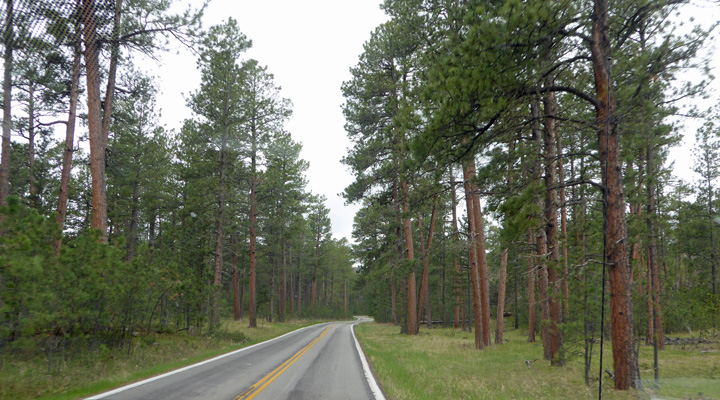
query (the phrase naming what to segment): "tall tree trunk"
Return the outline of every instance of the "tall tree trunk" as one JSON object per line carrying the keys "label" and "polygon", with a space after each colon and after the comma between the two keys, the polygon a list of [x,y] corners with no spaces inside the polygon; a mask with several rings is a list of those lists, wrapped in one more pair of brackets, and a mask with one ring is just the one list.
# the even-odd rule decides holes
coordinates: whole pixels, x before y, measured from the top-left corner
{"label": "tall tree trunk", "polygon": [[219,184],[218,209],[216,231],[215,256],[213,291],[213,299],[212,310],[211,327],[219,323],[219,298],[221,283],[223,260],[223,232],[225,193],[225,189],[227,156],[226,152],[227,130],[222,135],[220,157],[220,177]]}
{"label": "tall tree trunk", "polygon": [[626,390],[636,385],[636,381],[640,378],[638,361],[634,351],[633,314],[627,244],[627,228],[620,156],[620,143],[617,122],[613,117],[615,109],[615,99],[610,94],[610,72],[609,5],[609,0],[594,0],[594,6],[592,22],[592,35],[591,58],[594,73],[596,93],[599,103],[596,109],[596,116],[603,186],[605,187],[607,236],[607,260],[609,275],[612,324],[612,334],[615,389]]}
{"label": "tall tree trunk", "polygon": [[[417,334],[418,330],[416,287],[415,271],[411,270],[407,278],[408,296],[407,302],[408,308],[408,334],[413,335]],[[403,220],[404,233],[406,250],[405,253],[407,261],[412,263],[414,259],[414,246],[411,225],[411,221],[409,217],[405,217]],[[402,180],[400,181],[402,208],[405,215],[409,215],[409,199],[408,186],[406,181]]]}
{"label": "tall tree trunk", "polygon": [[9,194],[9,180],[11,141],[12,113],[11,114],[12,96],[12,77],[13,63],[14,31],[13,33],[14,19],[13,0],[6,0],[6,16],[4,38],[5,49],[4,52],[4,71],[3,94],[3,123],[2,127],[3,131],[1,155],[0,156],[0,206],[7,206],[7,197]]}
{"label": "tall tree trunk", "polygon": [[664,349],[664,340],[662,328],[661,303],[660,296],[660,283],[658,269],[657,232],[656,226],[657,212],[656,189],[656,174],[654,164],[654,150],[651,143],[647,145],[647,155],[646,159],[648,179],[646,179],[646,188],[648,200],[647,209],[648,247],[648,263],[649,277],[648,284],[650,291],[650,298],[653,306],[649,315],[652,320],[653,345],[655,350],[656,372],[657,370],[657,349]]}
{"label": "tall tree trunk", "polygon": [[122,0],[115,0],[113,26],[111,48],[110,60],[103,113],[102,120],[102,133],[105,149],[107,148],[109,132],[111,120],[116,80],[116,74],[119,57],[119,31],[121,22],[122,10]]}
{"label": "tall tree trunk", "polygon": [[[74,56],[73,61],[69,102],[68,119],[66,125],[66,133],[65,142],[63,150],[63,156],[61,178],[59,190],[57,211],[56,216],[56,222],[61,232],[63,231],[66,217],[69,187],[70,177],[72,166],[72,160],[76,119],[76,115],[79,93],[79,83],[81,71],[81,57],[80,40],[79,36],[80,28],[76,27],[78,32],[77,43],[74,47]],[[62,243],[62,234],[54,243],[55,255],[59,254]]]}
{"label": "tall tree trunk", "polygon": [[[535,279],[536,275],[534,258],[531,251],[528,255],[528,329],[528,342],[535,342],[535,311],[536,307],[535,302]],[[528,232],[528,247],[533,248],[536,244],[531,229]]]}
{"label": "tall tree trunk", "polygon": [[83,0],[83,12],[82,16],[84,29],[87,100],[91,179],[92,211],[91,228],[99,231],[102,241],[107,241],[107,212],[105,180],[105,149],[106,143],[103,136],[100,85],[100,73],[99,58],[100,46],[97,39],[97,8],[94,0]]}
{"label": "tall tree trunk", "polygon": [[[397,238],[396,243],[397,257],[393,265],[392,284],[391,292],[392,300],[392,312],[393,324],[398,325],[399,323],[397,296],[398,292],[397,287],[398,282],[394,272],[397,270],[398,264],[402,259],[404,255],[404,252],[402,243],[403,239],[401,215],[401,204],[399,192],[399,182],[397,176],[393,179],[393,199],[395,211],[395,215],[397,220],[396,229],[395,233]],[[401,327],[401,331],[407,328],[406,324],[405,326]]]}
{"label": "tall tree trunk", "polygon": [[505,297],[506,287],[508,254],[508,247],[502,249],[501,255],[500,270],[498,286],[498,299],[497,308],[496,327],[495,344],[503,344],[504,316]]}
{"label": "tall tree trunk", "polygon": [[237,243],[235,235],[231,236],[232,256],[233,280],[233,310],[234,320],[237,321],[241,319],[241,310],[240,285],[240,280],[238,266],[238,258]]}
{"label": "tall tree trunk", "polygon": [[557,104],[554,92],[546,93],[543,100],[545,117],[544,122],[545,172],[544,180],[545,186],[545,220],[546,242],[549,258],[547,265],[548,289],[547,298],[550,321],[549,332],[551,365],[564,365],[565,361],[560,353],[562,342],[562,336],[559,326],[562,317],[561,290],[561,283],[557,271],[560,259],[558,236],[558,195],[556,187],[557,183],[557,166],[555,130],[555,117],[557,113]]}
{"label": "tall tree trunk", "polygon": [[[485,244],[484,229],[484,225],[479,193],[479,188],[470,180],[471,189],[473,192],[472,198],[473,202],[473,209],[476,240],[478,271],[481,295],[483,337],[484,345],[488,347],[491,343],[490,320],[490,302],[488,270]],[[475,161],[471,160],[469,164],[472,178],[476,175]]]}
{"label": "tall tree trunk", "polygon": [[249,229],[250,237],[250,252],[249,275],[249,327],[253,328],[257,327],[256,307],[256,231],[257,203],[256,199],[257,179],[257,134],[254,124],[251,128],[252,149],[251,150],[251,174],[250,207],[250,214],[249,219],[250,225]]}
{"label": "tall tree trunk", "polygon": [[481,299],[479,275],[478,274],[477,239],[475,219],[476,215],[473,209],[475,204],[473,200],[474,194],[471,184],[471,180],[474,175],[474,169],[471,169],[471,164],[468,162],[463,164],[463,181],[465,192],[468,221],[469,243],[470,275],[472,290],[473,310],[475,329],[475,349],[484,349],[485,345],[483,332]]}
{"label": "tall tree trunk", "polygon": [[430,253],[432,248],[432,244],[438,204],[438,196],[435,195],[433,208],[431,215],[431,219],[427,244],[424,244],[424,239],[422,233],[421,219],[418,215],[418,225],[423,263],[423,272],[421,281],[420,298],[420,306],[418,309],[418,318],[420,318],[424,306],[426,313],[426,325],[430,330],[432,327],[432,322],[429,291],[429,269]]}

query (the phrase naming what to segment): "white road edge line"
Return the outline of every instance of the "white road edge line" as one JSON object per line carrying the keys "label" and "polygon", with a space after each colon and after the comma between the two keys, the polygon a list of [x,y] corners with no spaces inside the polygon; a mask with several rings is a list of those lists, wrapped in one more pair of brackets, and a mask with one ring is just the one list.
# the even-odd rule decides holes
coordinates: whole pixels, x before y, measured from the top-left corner
{"label": "white road edge line", "polygon": [[372,321],[372,319],[369,321],[360,321],[356,322],[351,325],[351,331],[363,368],[365,377],[374,396],[375,400],[386,400],[383,393],[373,375],[365,356],[363,351],[358,341],[354,332],[354,327],[357,323],[364,322],[368,322]]}
{"label": "white road edge line", "polygon": [[280,336],[246,347],[203,361],[175,370],[150,378],[140,381],[106,392],[83,399],[86,400],[93,400],[102,399],[115,394],[143,385],[169,376],[206,364],[210,363],[215,361],[253,348],[282,338],[287,336],[315,326],[323,324],[324,323],[319,323],[292,331]]}

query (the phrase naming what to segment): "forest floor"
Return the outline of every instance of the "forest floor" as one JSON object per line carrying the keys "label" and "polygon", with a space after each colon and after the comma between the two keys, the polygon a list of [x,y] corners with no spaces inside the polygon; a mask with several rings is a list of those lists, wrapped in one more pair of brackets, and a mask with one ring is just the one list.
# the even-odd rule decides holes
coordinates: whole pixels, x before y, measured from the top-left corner
{"label": "forest floor", "polygon": [[[598,398],[598,365],[599,345],[595,343],[590,374],[592,378],[589,387],[584,381],[583,341],[576,344],[568,343],[569,352],[573,354],[565,367],[551,367],[549,362],[542,359],[543,351],[539,336],[536,343],[527,343],[527,333],[510,328],[504,332],[505,344],[493,345],[481,351],[474,350],[474,334],[450,328],[427,329],[422,326],[417,336],[401,335],[399,327],[387,324],[368,323],[356,325],[356,332],[376,376],[387,396],[390,400],[447,399],[587,399]],[[613,382],[605,372],[603,379],[603,399],[720,399],[720,343],[716,339],[711,343],[669,345],[659,353],[659,389],[655,388],[653,377],[653,347],[641,345],[639,362],[645,389],[626,391],[612,390]],[[611,343],[606,340],[603,360],[604,368],[612,371]]]}
{"label": "forest floor", "polygon": [[129,352],[127,346],[121,349],[110,349],[101,345],[94,351],[76,351],[72,354],[59,357],[57,353],[48,357],[41,344],[26,343],[23,350],[7,351],[0,354],[0,399],[74,399],[81,398],[198,362],[234,350],[273,338],[302,327],[322,322],[315,320],[294,320],[282,323],[269,323],[258,319],[258,329],[248,329],[248,321],[224,321],[215,335],[194,335],[187,331],[159,333],[140,333],[133,339]]}

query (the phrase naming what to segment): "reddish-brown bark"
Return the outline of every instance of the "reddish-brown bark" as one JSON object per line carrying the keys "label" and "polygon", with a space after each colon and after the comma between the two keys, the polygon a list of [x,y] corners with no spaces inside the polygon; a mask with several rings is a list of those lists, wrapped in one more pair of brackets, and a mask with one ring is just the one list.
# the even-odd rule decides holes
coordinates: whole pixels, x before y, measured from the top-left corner
{"label": "reddish-brown bark", "polygon": [[555,93],[549,91],[543,98],[545,116],[544,122],[545,173],[544,177],[545,189],[545,233],[548,258],[546,266],[548,283],[547,301],[549,317],[549,330],[550,357],[552,365],[563,365],[565,361],[561,358],[560,351],[562,344],[562,335],[559,328],[562,316],[561,293],[561,283],[557,271],[560,259],[558,236],[558,191],[555,187],[557,186],[557,171],[555,115],[557,106]]}
{"label": "reddish-brown bark", "polygon": [[470,162],[463,164],[463,183],[465,191],[466,203],[468,219],[469,245],[470,273],[472,294],[475,336],[475,349],[484,349],[485,345],[483,332],[481,300],[477,258],[477,245],[476,247],[477,236],[475,231],[476,227],[474,219],[476,215],[473,210],[474,204],[473,198],[474,196],[470,181],[475,172],[470,167]]}
{"label": "reddish-brown bark", "polygon": [[596,94],[599,103],[596,109],[602,178],[606,202],[607,245],[606,254],[609,273],[613,354],[615,389],[625,390],[635,386],[639,376],[638,362],[634,352],[633,313],[631,291],[631,272],[628,263],[626,208],[624,196],[620,155],[620,143],[616,120],[612,119],[615,109],[615,98],[609,93],[610,77],[609,4],[609,0],[595,0],[593,8],[591,58],[594,75]]}
{"label": "reddish-brown bark", "polygon": [[[484,345],[488,347],[491,343],[490,322],[490,304],[488,270],[485,244],[483,216],[480,202],[479,189],[471,180],[470,183],[473,194],[472,196],[474,217],[473,221],[475,228],[475,243],[477,250],[477,259],[479,283],[480,283],[482,316],[483,338]],[[469,163],[469,172],[473,178],[476,174],[475,162],[472,159]]]}
{"label": "reddish-brown bark", "polygon": [[85,54],[88,126],[89,134],[92,205],[91,227],[99,231],[103,240],[107,240],[107,215],[105,177],[105,143],[102,130],[102,114],[101,110],[99,54],[100,48],[97,38],[97,27],[96,6],[94,0],[83,0],[83,30],[85,45]]}

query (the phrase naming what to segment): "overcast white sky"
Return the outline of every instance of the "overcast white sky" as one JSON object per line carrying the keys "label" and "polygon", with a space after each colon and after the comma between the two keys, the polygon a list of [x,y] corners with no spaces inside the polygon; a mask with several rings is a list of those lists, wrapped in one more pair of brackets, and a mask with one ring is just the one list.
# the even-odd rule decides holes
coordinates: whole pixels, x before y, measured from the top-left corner
{"label": "overcast white sky", "polygon": [[[205,28],[223,22],[230,16],[237,20],[241,31],[253,42],[253,46],[246,54],[247,58],[255,58],[271,72],[282,89],[281,95],[293,101],[293,116],[286,126],[294,139],[303,144],[302,158],[310,162],[307,178],[309,191],[327,196],[326,206],[330,209],[333,237],[351,239],[352,225],[357,206],[346,206],[340,194],[353,178],[340,160],[346,153],[349,143],[344,128],[344,119],[340,107],[343,101],[340,89],[342,82],[350,78],[349,68],[355,65],[372,30],[387,19],[379,7],[380,0],[212,0],[207,9],[203,24]],[[170,128],[180,128],[182,120],[190,116],[183,96],[199,88],[199,73],[196,68],[196,58],[178,45],[172,45],[179,53],[174,51],[162,57],[163,63],[158,70],[150,70],[161,79],[161,92],[157,102],[163,110],[162,122]]]}
{"label": "overcast white sky", "polygon": [[[357,206],[346,206],[340,194],[353,178],[340,162],[349,147],[340,106],[344,102],[339,88],[342,82],[350,78],[349,68],[355,65],[372,31],[387,18],[379,8],[380,0],[212,0],[203,19],[205,27],[221,23],[230,16],[236,19],[241,30],[254,44],[245,55],[267,66],[282,89],[282,95],[293,101],[293,117],[286,126],[294,139],[303,144],[302,158],[311,163],[307,174],[308,188],[312,193],[326,195],[332,221],[333,236],[351,238],[352,224]],[[176,50],[162,57],[163,65],[150,71],[161,79],[161,94],[157,102],[163,110],[162,122],[170,128],[179,128],[181,121],[191,115],[185,104],[184,96],[198,88],[200,83],[194,55],[177,45],[173,45]],[[691,121],[686,123],[684,145],[673,152],[671,158],[676,160],[676,173],[690,180],[692,168],[691,150],[697,124]],[[717,7],[701,7],[689,11],[707,24],[720,20]]]}

